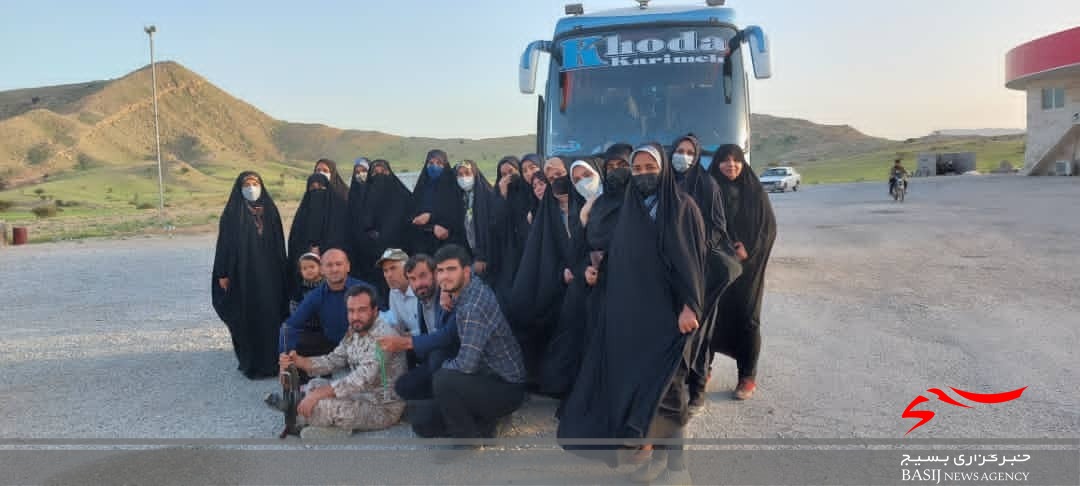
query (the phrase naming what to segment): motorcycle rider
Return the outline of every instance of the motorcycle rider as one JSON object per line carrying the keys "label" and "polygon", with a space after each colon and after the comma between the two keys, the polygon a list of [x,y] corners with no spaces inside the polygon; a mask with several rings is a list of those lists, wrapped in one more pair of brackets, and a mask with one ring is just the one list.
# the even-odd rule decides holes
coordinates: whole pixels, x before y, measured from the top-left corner
{"label": "motorcycle rider", "polygon": [[903,166],[900,158],[896,159],[890,171],[889,188],[889,195],[892,195],[898,180],[902,178],[906,180],[909,174],[907,170]]}

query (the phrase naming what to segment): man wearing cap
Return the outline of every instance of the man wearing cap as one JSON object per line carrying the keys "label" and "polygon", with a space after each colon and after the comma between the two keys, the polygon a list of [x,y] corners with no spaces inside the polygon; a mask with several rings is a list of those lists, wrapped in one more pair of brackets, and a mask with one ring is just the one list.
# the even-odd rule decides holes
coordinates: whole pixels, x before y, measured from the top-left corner
{"label": "man wearing cap", "polygon": [[414,336],[421,334],[418,299],[410,285],[405,273],[405,264],[410,256],[402,250],[395,248],[387,248],[376,262],[376,266],[382,270],[383,276],[389,289],[389,303],[390,311],[389,322],[402,333],[407,333]]}

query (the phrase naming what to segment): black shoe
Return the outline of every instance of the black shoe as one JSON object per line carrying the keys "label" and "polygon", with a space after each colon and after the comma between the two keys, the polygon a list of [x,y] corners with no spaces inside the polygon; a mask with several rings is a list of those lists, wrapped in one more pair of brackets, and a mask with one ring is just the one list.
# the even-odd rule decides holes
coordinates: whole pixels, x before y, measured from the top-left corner
{"label": "black shoe", "polygon": [[286,405],[285,401],[280,393],[273,392],[266,395],[264,399],[264,403],[276,411],[284,413]]}
{"label": "black shoe", "polygon": [[512,415],[507,415],[498,418],[482,427],[481,437],[486,438],[498,438],[504,436],[513,429],[513,419]]}
{"label": "black shoe", "polygon": [[456,445],[436,450],[434,454],[434,462],[438,464],[446,464],[465,460],[478,454],[481,446],[473,445]]}

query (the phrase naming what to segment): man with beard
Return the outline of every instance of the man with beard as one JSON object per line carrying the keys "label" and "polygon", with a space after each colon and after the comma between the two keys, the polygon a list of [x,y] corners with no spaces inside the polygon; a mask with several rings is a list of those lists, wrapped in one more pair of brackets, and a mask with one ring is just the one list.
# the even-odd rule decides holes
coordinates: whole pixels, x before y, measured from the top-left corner
{"label": "man with beard", "polygon": [[406,263],[405,267],[410,286],[417,297],[420,333],[400,336],[385,336],[379,340],[384,350],[392,352],[408,351],[412,362],[416,364],[411,370],[395,382],[395,391],[404,399],[410,401],[430,400],[433,396],[432,385],[432,377],[447,359],[457,354],[457,332],[452,312],[442,307],[436,294],[440,293],[434,282],[435,263],[430,256],[419,254],[410,258]]}
{"label": "man with beard", "polygon": [[279,356],[279,366],[284,373],[290,364],[311,375],[324,375],[340,369],[350,368],[350,373],[337,380],[314,379],[306,386],[306,394],[297,406],[298,415],[306,420],[307,426],[301,430],[301,439],[320,439],[346,437],[356,430],[366,431],[383,429],[398,423],[406,405],[393,391],[392,383],[406,371],[405,354],[384,352],[376,341],[379,337],[397,334],[393,327],[378,318],[374,289],[366,285],[358,285],[349,288],[345,295],[350,332],[335,349],[327,355],[309,358],[298,355],[295,351]]}
{"label": "man with beard", "polygon": [[247,378],[252,379],[274,376],[273,358],[275,354],[277,328],[288,312],[286,288],[286,257],[281,220],[277,209],[260,176],[256,172],[246,171],[238,175],[221,216],[212,273],[211,291],[213,307],[228,328],[238,362],[238,368]]}
{"label": "man with beard", "polygon": [[325,251],[321,258],[321,265],[324,282],[307,294],[296,310],[283,324],[283,348],[278,351],[283,352],[295,351],[299,333],[311,318],[317,317],[328,340],[336,346],[341,341],[348,329],[348,323],[345,305],[345,295],[347,289],[357,285],[371,285],[349,276],[350,263],[344,251],[336,248],[332,248]]}
{"label": "man with beard", "polygon": [[[471,274],[469,253],[460,245],[446,245],[435,256],[438,286],[452,298],[460,347],[457,355],[446,361],[434,375],[432,384],[437,424],[429,424],[427,429],[433,436],[460,439],[490,438],[498,434],[498,422],[519,408],[525,397],[525,371],[518,345],[491,289]],[[438,462],[447,462],[476,451],[478,446],[461,446],[439,452]]]}
{"label": "man with beard", "polygon": [[455,175],[449,165],[446,153],[441,150],[433,150],[429,152],[413,193],[416,201],[415,214],[412,219],[412,224],[421,231],[412,250],[422,253],[432,254],[441,246],[449,243],[466,244],[464,229],[464,213],[462,205],[462,192],[457,183]]}

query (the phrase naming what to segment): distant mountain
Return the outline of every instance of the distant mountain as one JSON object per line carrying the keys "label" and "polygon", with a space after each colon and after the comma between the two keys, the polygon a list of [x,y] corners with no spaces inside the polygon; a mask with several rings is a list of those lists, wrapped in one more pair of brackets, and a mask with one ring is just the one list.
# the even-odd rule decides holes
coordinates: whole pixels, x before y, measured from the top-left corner
{"label": "distant mountain", "polygon": [[781,162],[811,162],[844,157],[865,152],[878,150],[895,142],[886,139],[869,136],[848,125],[824,125],[801,119],[784,118],[761,114],[752,114],[751,119],[752,134],[751,145],[751,156],[755,164],[762,161],[766,163]]}
{"label": "distant mountain", "polygon": [[[367,130],[345,130],[324,125],[292,123],[276,119],[224,91],[176,62],[160,62],[157,66],[162,148],[168,174],[190,195],[219,191],[241,167],[270,171],[280,179],[305,177],[316,159],[326,157],[339,161],[346,172],[352,159],[359,155],[390,160],[398,172],[418,168],[427,150],[436,147],[446,149],[453,160],[472,159],[489,168],[501,155],[529,153],[535,146],[535,135],[480,139],[446,139],[405,137]],[[121,177],[145,178],[156,164],[150,71],[148,66],[116,79],[0,92],[0,182],[11,188],[40,182],[47,176],[74,177],[96,170],[98,183]],[[752,114],[751,156],[755,164],[788,163],[806,166],[871,153],[909,150],[900,142],[869,136],[848,125],[823,125],[804,120]],[[938,133],[962,133],[955,130]]]}
{"label": "distant mountain", "polygon": [[984,129],[955,129],[939,130],[932,133],[931,136],[965,137],[970,136],[991,137],[1017,135],[1021,135],[1027,132],[1023,129],[1001,128],[986,128]]}
{"label": "distant mountain", "polygon": [[[343,130],[321,125],[291,123],[275,119],[251,105],[232,96],[176,62],[162,62],[157,65],[161,144],[167,164],[185,163],[193,166],[218,164],[280,162],[306,167],[324,156],[346,163],[360,154],[387,159],[406,168],[419,165],[429,147],[444,147],[454,159],[494,160],[506,153],[522,154],[536,145],[533,135],[479,140],[401,137],[373,131]],[[0,176],[10,186],[39,180],[45,174],[53,175],[98,166],[125,166],[155,160],[150,71],[148,65],[119,79],[0,92]]]}

